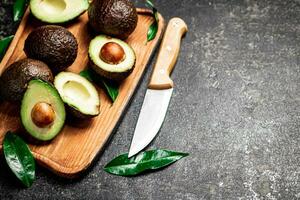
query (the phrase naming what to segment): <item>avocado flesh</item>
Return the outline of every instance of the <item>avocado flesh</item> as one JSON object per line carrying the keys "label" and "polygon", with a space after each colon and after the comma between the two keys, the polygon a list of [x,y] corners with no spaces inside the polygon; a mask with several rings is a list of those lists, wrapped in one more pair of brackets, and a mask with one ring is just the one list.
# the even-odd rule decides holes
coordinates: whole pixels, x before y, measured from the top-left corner
{"label": "avocado flesh", "polygon": [[31,0],[30,3],[30,8],[31,12],[35,17],[41,21],[49,23],[62,23],[67,22],[77,17],[87,10],[89,6],[89,4],[88,0]]}
{"label": "avocado flesh", "polygon": [[64,102],[68,105],[71,112],[75,117],[80,118],[89,118],[94,117],[99,115],[100,111],[100,101],[98,93],[95,87],[88,80],[77,74],[70,72],[61,72],[55,77],[54,84]]}
{"label": "avocado flesh", "polygon": [[[21,121],[24,127],[29,134],[35,139],[43,141],[47,141],[52,139],[60,132],[63,127],[65,122],[66,114],[64,104],[58,92],[53,86],[48,83],[38,79],[34,79],[29,82],[28,87],[24,95],[21,106]],[[50,105],[54,111],[55,115],[54,121],[50,125],[43,127],[38,127],[33,121],[31,116],[32,110],[36,104],[42,102],[46,103]]]}
{"label": "avocado flesh", "polygon": [[138,17],[136,9],[133,3],[127,0],[94,0],[91,4],[88,10],[89,22],[91,26],[96,32],[101,33],[122,39],[127,38],[135,29],[137,25]]}
{"label": "avocado flesh", "polygon": [[72,64],[75,60],[77,56],[78,48],[78,44],[76,39],[74,35],[70,31],[65,28],[61,26],[53,25],[46,25],[37,28],[31,32],[28,36],[25,41],[24,50],[27,56],[34,59],[40,60],[46,63],[51,69],[55,73],[57,73],[64,70]]}
{"label": "avocado flesh", "polygon": [[[108,79],[119,81],[125,79],[132,71],[135,65],[136,58],[134,50],[125,42],[121,40],[104,35],[99,35],[91,41],[89,48],[89,55],[91,62],[91,67],[100,75]],[[114,42],[120,45],[123,49],[125,53],[125,59],[121,62],[117,64],[111,64],[107,63],[101,59],[99,55],[102,47],[107,43],[109,43],[110,42]]]}
{"label": "avocado flesh", "polygon": [[3,100],[12,101],[21,101],[26,90],[28,82],[34,78],[38,78],[49,82],[53,82],[53,76],[51,71],[49,67],[44,63],[40,61],[32,59],[22,59],[10,65],[2,74],[0,81],[0,85],[4,86],[6,87],[0,87],[0,93]]}

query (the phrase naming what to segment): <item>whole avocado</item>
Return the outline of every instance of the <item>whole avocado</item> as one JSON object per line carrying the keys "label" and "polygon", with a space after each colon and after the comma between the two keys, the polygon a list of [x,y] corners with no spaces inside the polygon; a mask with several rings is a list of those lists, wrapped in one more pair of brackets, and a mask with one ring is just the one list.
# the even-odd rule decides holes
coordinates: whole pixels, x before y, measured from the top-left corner
{"label": "whole avocado", "polygon": [[51,69],[55,73],[57,73],[64,70],[72,64],[75,60],[77,56],[78,48],[78,44],[76,39],[72,33],[65,28],[61,26],[51,25],[46,25],[38,28],[31,32],[28,36],[25,42],[24,50],[27,56],[34,59],[40,60],[46,63]]}
{"label": "whole avocado", "polygon": [[53,75],[49,67],[44,63],[40,61],[31,59],[22,59],[10,65],[3,73],[0,79],[0,86],[1,84],[0,91],[1,96],[4,100],[11,101],[18,101],[22,100],[24,94],[27,88],[27,85],[29,81],[35,78],[38,78],[48,82],[53,82]]}
{"label": "whole avocado", "polygon": [[136,9],[132,2],[125,0],[94,0],[90,6],[88,10],[89,22],[93,29],[97,32],[101,33],[122,39],[126,39],[135,29],[137,25],[138,17]]}

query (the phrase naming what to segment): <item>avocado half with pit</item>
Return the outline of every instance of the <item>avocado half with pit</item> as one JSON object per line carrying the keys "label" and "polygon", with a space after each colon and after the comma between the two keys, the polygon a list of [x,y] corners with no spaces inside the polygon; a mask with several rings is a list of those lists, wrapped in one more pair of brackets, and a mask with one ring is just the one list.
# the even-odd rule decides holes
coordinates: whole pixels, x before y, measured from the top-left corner
{"label": "avocado half with pit", "polygon": [[66,114],[64,104],[58,92],[50,83],[43,81],[39,79],[34,79],[29,82],[28,87],[24,95],[21,105],[21,112],[20,110],[21,117],[21,121],[24,127],[29,134],[34,138],[41,141],[47,141],[52,139],[60,132],[63,127],[65,122]]}
{"label": "avocado half with pit", "polygon": [[89,6],[89,4],[88,0],[30,0],[30,8],[31,12],[35,17],[41,21],[49,23],[62,23],[67,22],[77,17],[87,10]]}
{"label": "avocado half with pit", "polygon": [[98,93],[96,89],[93,84],[83,77],[77,74],[70,72],[61,72],[56,76],[54,80],[54,84],[59,93],[63,100],[68,106],[70,113],[74,116],[78,118],[86,119],[87,118],[91,118],[99,115],[100,111],[100,101]]}
{"label": "avocado half with pit", "polygon": [[106,78],[111,80],[120,81],[124,79],[130,75],[134,68],[136,59],[135,53],[131,46],[125,42],[119,39],[110,37],[105,35],[99,35],[93,39],[90,43],[89,48],[89,55],[91,63],[91,67],[100,75]]}

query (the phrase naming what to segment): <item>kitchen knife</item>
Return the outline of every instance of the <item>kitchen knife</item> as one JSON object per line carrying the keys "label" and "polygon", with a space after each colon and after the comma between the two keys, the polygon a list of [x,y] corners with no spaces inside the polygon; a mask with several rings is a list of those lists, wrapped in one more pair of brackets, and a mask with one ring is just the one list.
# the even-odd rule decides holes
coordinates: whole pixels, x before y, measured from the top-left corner
{"label": "kitchen knife", "polygon": [[142,150],[151,142],[158,132],[164,120],[171,97],[173,90],[173,82],[170,77],[170,75],[175,65],[179,52],[181,40],[182,36],[187,32],[187,25],[182,19],[178,18],[172,18],[169,22],[160,48],[159,53],[148,87],[140,113],[137,123],[132,141],[129,152],[128,157],[131,157],[136,154]]}

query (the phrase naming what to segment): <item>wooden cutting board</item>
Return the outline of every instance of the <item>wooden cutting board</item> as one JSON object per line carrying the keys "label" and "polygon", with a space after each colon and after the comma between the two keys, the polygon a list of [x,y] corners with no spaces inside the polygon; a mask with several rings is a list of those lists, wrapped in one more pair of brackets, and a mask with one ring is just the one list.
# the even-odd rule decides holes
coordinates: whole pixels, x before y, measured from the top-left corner
{"label": "wooden cutting board", "polygon": [[[113,104],[103,90],[98,88],[101,101],[101,114],[97,117],[91,120],[75,122],[67,122],[63,130],[57,137],[47,144],[30,144],[30,147],[37,162],[59,175],[65,177],[74,177],[86,169],[103,148],[113,131],[125,110],[132,96],[142,77],[148,62],[162,35],[164,27],[164,19],[160,14],[159,28],[157,36],[154,40],[146,44],[146,37],[148,28],[152,22],[151,11],[146,9],[138,9],[138,24],[136,29],[132,35],[126,41],[132,46],[136,53],[136,66],[132,74],[121,84],[118,98]],[[23,49],[25,40],[30,32],[37,27],[43,25],[31,16],[29,10],[27,10],[22,20],[14,38],[0,65],[0,73],[11,64],[16,61],[26,57]],[[89,34],[90,30],[87,13],[85,13],[75,21],[65,25],[76,37],[79,45],[79,49],[77,58],[73,65],[68,68],[68,70],[77,73],[88,67],[88,49],[89,43],[93,36]],[[19,105],[13,104],[8,102],[0,103],[0,145],[2,143],[5,133],[9,130],[16,131],[20,133],[24,132],[20,123],[19,111],[20,109]]]}

